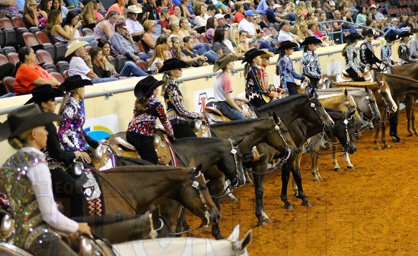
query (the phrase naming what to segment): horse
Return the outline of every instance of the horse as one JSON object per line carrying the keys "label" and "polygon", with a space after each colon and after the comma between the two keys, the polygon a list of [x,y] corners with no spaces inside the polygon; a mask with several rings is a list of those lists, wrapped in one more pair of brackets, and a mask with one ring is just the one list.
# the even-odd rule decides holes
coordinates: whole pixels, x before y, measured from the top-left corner
{"label": "horse", "polygon": [[373,94],[371,90],[369,90],[365,85],[364,90],[359,88],[353,87],[336,88],[322,89],[318,89],[317,92],[320,98],[321,95],[340,94],[344,93],[344,90],[347,90],[348,94],[353,97],[357,107],[357,111],[362,113],[364,118],[366,118],[369,122],[369,128],[374,130],[374,125],[378,124],[381,120],[381,116]]}
{"label": "horse", "polygon": [[378,142],[378,137],[381,128],[382,131],[382,143],[384,144],[384,148],[390,148],[386,141],[385,135],[385,131],[386,127],[384,122],[387,116],[392,114],[396,112],[398,108],[393,98],[392,99],[392,94],[389,85],[384,81],[379,81],[371,83],[367,82],[361,82],[345,84],[346,83],[336,83],[332,85],[335,87],[343,87],[347,86],[359,88],[363,88],[365,86],[372,91],[376,100],[382,120],[381,119],[380,125],[377,125],[375,137],[374,141],[376,150],[380,150],[381,148]]}
{"label": "horse", "polygon": [[[414,104],[415,106],[416,97],[418,90],[418,80],[413,79],[408,77],[392,74],[376,73],[376,77],[385,81],[390,86],[392,93],[394,99],[397,104],[404,102],[408,105],[409,111],[412,111]],[[393,118],[397,119],[395,123],[393,134],[390,135],[396,137],[394,138],[398,138],[397,131],[397,124],[398,112],[396,112]],[[410,133],[410,135],[413,134],[410,130],[408,130]],[[409,129],[409,124],[407,128]],[[406,113],[409,114],[411,115],[411,113]]]}
{"label": "horse", "polygon": [[[356,123],[354,116],[356,110],[352,110],[349,112],[337,110],[326,108],[327,113],[331,116],[335,123],[335,124],[331,131],[327,132],[327,137],[331,140],[328,142],[332,145],[332,150],[334,166],[334,171],[339,171],[340,169],[336,160],[336,153],[335,146],[337,143],[343,146],[343,150],[345,153],[345,155],[352,154],[356,151],[355,139]],[[312,164],[311,171],[314,177],[314,181],[322,181],[322,178],[318,170],[318,163],[320,144],[321,144],[318,138],[314,138],[319,135],[317,135],[310,140],[317,143],[311,143],[307,150],[310,152]],[[354,167],[349,167],[350,170]]]}

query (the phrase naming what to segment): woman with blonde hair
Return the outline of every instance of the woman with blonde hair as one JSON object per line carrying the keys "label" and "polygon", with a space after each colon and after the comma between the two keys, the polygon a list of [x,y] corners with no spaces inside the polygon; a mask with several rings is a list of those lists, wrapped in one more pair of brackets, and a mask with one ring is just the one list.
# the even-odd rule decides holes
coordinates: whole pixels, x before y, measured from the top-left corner
{"label": "woman with blonde hair", "polygon": [[303,22],[299,25],[298,30],[298,36],[303,40],[307,37],[309,37],[309,32],[308,27],[306,23]]}
{"label": "woman with blonde hair", "polygon": [[93,29],[98,21],[96,18],[94,11],[94,9],[95,1],[91,1],[87,4],[86,4],[84,8],[80,15],[82,19],[83,23],[83,27],[87,27]]}
{"label": "woman with blonde hair", "polygon": [[82,21],[78,21],[74,26],[74,29],[70,32],[65,31],[61,26],[61,25],[63,21],[61,11],[56,10],[52,10],[49,14],[45,31],[51,38],[54,43],[58,42],[62,42],[67,43],[68,41],[73,39],[75,34],[78,30],[78,27],[82,26]]}
{"label": "woman with blonde hair", "polygon": [[308,9],[307,11],[305,2],[301,1],[297,4],[296,10],[296,14],[299,15],[303,15],[305,17],[308,13]]}
{"label": "woman with blonde hair", "polygon": [[233,47],[234,51],[234,55],[240,57],[244,56],[245,52],[243,52],[238,49],[239,45],[239,33],[237,29],[233,27],[231,29],[230,27],[228,34],[229,32],[229,39]]}
{"label": "woman with blonde hair", "polygon": [[146,20],[143,24],[144,29],[144,33],[142,38],[142,42],[144,43],[146,48],[145,51],[146,53],[155,48],[157,39],[153,34],[155,30],[155,25],[153,21],[151,20]]}
{"label": "woman with blonde hair", "polygon": [[47,13],[44,11],[39,9],[35,0],[26,0],[23,11],[23,17],[24,21],[28,26],[33,27],[31,26],[39,27],[39,29],[44,30],[46,26],[47,22]]}
{"label": "woman with blonde hair", "polygon": [[94,28],[94,36],[96,40],[101,39],[101,38],[107,40],[111,37],[111,35],[115,33],[115,27],[114,27],[120,15],[120,13],[116,11],[110,11],[106,16],[106,18],[98,23]]}
{"label": "woman with blonde hair", "polygon": [[148,70],[149,71],[155,72],[159,70],[163,65],[164,61],[167,59],[167,55],[166,51],[169,51],[169,47],[168,46],[164,44],[159,44],[161,45],[157,45],[151,58],[148,62],[149,67]]}
{"label": "woman with blonde hair", "polygon": [[312,1],[306,1],[306,9],[308,13],[314,13],[315,10],[312,5]]}

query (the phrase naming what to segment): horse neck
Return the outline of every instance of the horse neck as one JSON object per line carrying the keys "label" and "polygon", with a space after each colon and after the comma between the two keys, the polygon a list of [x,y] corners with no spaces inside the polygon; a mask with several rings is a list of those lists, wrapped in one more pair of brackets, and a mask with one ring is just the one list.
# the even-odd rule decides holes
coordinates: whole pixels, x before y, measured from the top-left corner
{"label": "horse neck", "polygon": [[305,119],[301,118],[298,119],[298,120],[291,125],[289,129],[291,136],[295,143],[298,148],[303,146],[307,139],[321,132],[322,131],[322,127],[315,124]]}
{"label": "horse neck", "polygon": [[403,65],[401,66],[393,67],[392,70],[393,74],[394,74],[411,78],[417,80],[418,80],[418,63],[413,63],[415,64],[404,66]]}
{"label": "horse neck", "polygon": [[269,112],[275,112],[285,124],[286,126],[290,126],[295,120],[302,117],[306,107],[310,107],[308,103],[309,99],[306,97],[301,97],[296,99],[295,99],[287,103],[278,105],[273,107],[269,109],[264,110],[261,114],[262,116],[267,117],[269,116]]}
{"label": "horse neck", "polygon": [[343,110],[343,107],[345,107],[345,96],[346,95],[343,94],[334,96],[328,98],[320,99],[321,105],[325,108],[329,108],[334,109]]}
{"label": "horse neck", "polygon": [[232,137],[236,140],[249,136],[251,136],[253,132],[257,129],[262,128],[265,126],[267,120],[259,120],[261,121],[256,121],[252,122],[236,124],[234,123],[226,123],[225,125],[219,126],[211,127],[212,130],[214,130],[215,134],[221,138],[228,138]]}

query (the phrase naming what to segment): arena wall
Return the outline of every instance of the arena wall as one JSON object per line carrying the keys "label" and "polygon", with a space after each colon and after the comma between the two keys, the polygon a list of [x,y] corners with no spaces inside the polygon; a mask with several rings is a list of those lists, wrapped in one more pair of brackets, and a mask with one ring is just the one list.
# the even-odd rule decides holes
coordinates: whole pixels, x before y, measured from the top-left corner
{"label": "arena wall", "polygon": [[[87,118],[87,122],[84,128],[91,132],[93,131],[113,134],[119,131],[126,130],[129,122],[132,117],[135,98],[133,94],[133,89],[137,82],[142,78],[131,78],[114,82],[104,83],[86,87],[85,112]],[[198,111],[202,109],[204,105],[211,104],[213,95],[212,89],[215,76],[212,71],[212,66],[187,69],[183,71],[183,81],[180,86],[182,92],[185,99],[185,107],[190,110],[194,111]],[[332,74],[338,74],[345,66],[344,59],[341,54],[344,45],[337,45],[318,49],[319,58],[323,71]],[[25,96],[13,97],[0,100],[0,122],[4,122],[7,117],[7,113],[16,108],[24,104],[31,96],[27,95]],[[239,61],[235,63],[236,72],[232,75],[232,83],[235,95],[244,91],[245,83],[243,72],[244,65]],[[0,144],[1,153],[0,156],[0,163],[3,163],[14,151],[5,141]],[[270,59],[271,63],[267,69],[269,77],[269,84],[274,83],[277,56]],[[299,51],[292,55],[295,70],[301,74],[301,65],[300,58],[303,52]],[[383,41],[375,41],[374,44],[376,55],[380,58],[380,49]],[[396,44],[393,48],[394,61],[398,59],[397,54],[397,48]],[[163,75],[160,74],[155,77],[160,80]]]}

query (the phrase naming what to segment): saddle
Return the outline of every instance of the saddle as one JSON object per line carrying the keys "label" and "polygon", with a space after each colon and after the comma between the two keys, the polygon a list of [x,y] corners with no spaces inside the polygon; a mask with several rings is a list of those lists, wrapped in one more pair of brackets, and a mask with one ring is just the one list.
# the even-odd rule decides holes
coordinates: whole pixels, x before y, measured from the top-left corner
{"label": "saddle", "polygon": [[231,121],[231,120],[223,115],[220,111],[215,108],[209,107],[205,107],[205,111],[204,113],[206,117],[209,124],[211,124],[219,122],[226,122]]}
{"label": "saddle", "polygon": [[[337,83],[352,82],[356,83],[358,82],[354,82],[352,78],[350,76],[346,71],[347,70],[343,70],[342,73],[336,76],[336,81]],[[374,82],[374,78],[372,71],[368,68],[366,66],[365,72],[362,73],[365,80],[369,82]]]}

